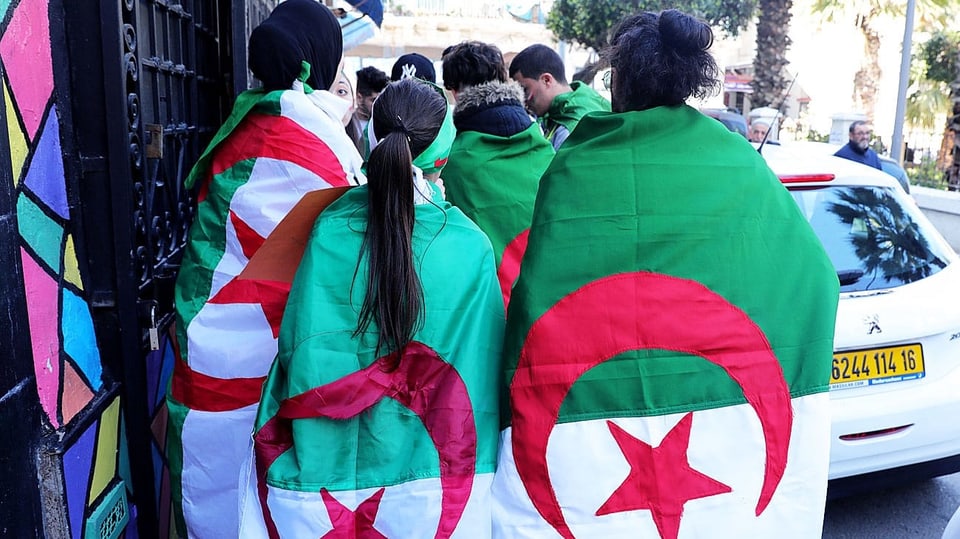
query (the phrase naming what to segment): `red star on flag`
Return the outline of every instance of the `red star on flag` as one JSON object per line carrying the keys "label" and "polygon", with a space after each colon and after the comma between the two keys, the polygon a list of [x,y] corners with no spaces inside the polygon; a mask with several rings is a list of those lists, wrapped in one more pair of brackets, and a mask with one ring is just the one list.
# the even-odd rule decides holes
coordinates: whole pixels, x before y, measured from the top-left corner
{"label": "red star on flag", "polygon": [[692,423],[692,413],[688,413],[668,433],[659,446],[655,448],[631,435],[611,421],[607,421],[608,427],[630,466],[630,472],[623,482],[597,511],[596,516],[641,509],[649,509],[662,539],[677,539],[684,504],[690,500],[731,492],[731,488],[691,468],[687,459],[687,453]]}
{"label": "red star on flag", "polygon": [[385,488],[381,488],[369,498],[360,503],[355,512],[351,511],[337,500],[325,489],[321,489],[321,496],[327,509],[333,528],[321,537],[321,539],[351,539],[361,537],[365,539],[388,539],[384,535],[374,528],[374,523]]}

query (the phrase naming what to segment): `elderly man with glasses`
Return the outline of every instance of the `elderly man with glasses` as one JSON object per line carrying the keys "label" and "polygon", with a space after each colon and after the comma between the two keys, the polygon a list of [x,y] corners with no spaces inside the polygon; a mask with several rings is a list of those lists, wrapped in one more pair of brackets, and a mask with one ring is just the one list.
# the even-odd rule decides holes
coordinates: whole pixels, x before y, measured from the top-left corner
{"label": "elderly man with glasses", "polygon": [[882,170],[881,164],[877,153],[869,147],[872,131],[870,127],[865,121],[853,121],[849,128],[849,142],[837,151],[834,155],[870,166]]}

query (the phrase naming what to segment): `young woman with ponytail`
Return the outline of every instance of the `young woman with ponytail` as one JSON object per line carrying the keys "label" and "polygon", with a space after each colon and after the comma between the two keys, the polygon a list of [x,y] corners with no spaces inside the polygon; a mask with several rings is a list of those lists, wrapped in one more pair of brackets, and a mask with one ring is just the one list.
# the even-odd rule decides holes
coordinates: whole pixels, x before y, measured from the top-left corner
{"label": "young woman with ponytail", "polygon": [[489,489],[493,475],[499,424],[499,361],[504,319],[490,242],[472,221],[442,199],[438,190],[413,163],[436,144],[448,106],[440,89],[428,83],[410,79],[388,85],[373,107],[368,185],[352,188],[324,210],[316,220],[291,289],[279,335],[279,354],[265,384],[254,435],[254,451],[243,508],[242,537],[305,537],[344,533],[352,537],[489,537],[491,522]]}

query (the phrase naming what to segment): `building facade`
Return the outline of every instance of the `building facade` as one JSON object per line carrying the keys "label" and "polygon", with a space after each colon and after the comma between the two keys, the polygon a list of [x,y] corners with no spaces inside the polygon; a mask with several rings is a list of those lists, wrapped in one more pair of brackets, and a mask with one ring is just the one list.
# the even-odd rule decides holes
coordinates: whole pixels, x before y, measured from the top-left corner
{"label": "building facade", "polygon": [[10,537],[170,537],[169,483],[163,455],[167,419],[163,398],[175,356],[172,335],[174,279],[194,206],[194,194],[183,189],[181,180],[231,108],[233,97],[248,85],[245,42],[250,28],[270,11],[277,1],[183,0],[105,0],[101,2],[71,2],[67,0],[1,0],[0,11],[0,93],[3,99],[0,162],[0,264],[5,272],[0,291],[0,349],[0,421],[7,433],[0,441],[0,521]]}

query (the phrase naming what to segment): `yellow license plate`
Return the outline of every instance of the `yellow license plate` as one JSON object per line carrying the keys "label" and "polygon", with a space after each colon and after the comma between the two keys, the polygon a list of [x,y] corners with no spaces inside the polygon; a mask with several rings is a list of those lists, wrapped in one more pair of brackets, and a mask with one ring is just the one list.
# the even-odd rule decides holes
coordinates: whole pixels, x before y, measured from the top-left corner
{"label": "yellow license plate", "polygon": [[921,344],[838,352],[834,353],[830,385],[832,390],[905,381],[922,378],[926,375]]}

